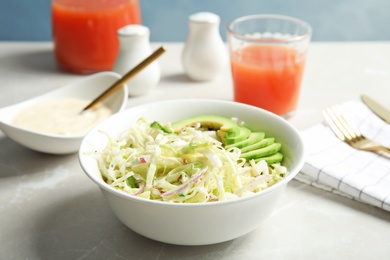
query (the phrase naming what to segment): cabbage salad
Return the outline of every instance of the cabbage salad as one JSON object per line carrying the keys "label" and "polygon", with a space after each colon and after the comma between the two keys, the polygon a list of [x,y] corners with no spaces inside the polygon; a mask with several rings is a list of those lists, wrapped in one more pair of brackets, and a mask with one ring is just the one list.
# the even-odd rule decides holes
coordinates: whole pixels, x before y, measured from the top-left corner
{"label": "cabbage salad", "polygon": [[217,137],[216,132],[194,127],[188,127],[178,133],[174,133],[169,122],[165,126],[158,122],[153,122],[141,117],[132,128],[125,131],[115,140],[106,133],[109,143],[103,151],[93,153],[103,178],[106,183],[117,189],[132,195],[147,199],[177,203],[196,203],[222,201],[250,195],[266,189],[281,180],[287,173],[287,168],[278,163],[269,165],[263,160],[256,163],[253,159],[248,161],[240,157],[240,150],[234,147],[227,150]]}

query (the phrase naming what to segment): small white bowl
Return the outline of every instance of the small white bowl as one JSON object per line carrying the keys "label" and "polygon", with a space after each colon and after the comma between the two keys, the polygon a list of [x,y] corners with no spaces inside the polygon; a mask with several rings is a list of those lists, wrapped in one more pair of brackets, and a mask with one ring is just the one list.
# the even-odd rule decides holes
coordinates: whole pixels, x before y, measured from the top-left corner
{"label": "small white bowl", "polygon": [[[166,243],[182,245],[204,245],[218,243],[234,239],[244,235],[258,227],[260,223],[268,217],[278,205],[278,200],[290,180],[294,178],[304,164],[304,147],[299,132],[284,119],[264,110],[248,105],[228,101],[193,99],[185,99],[183,100],[173,100],[148,104],[132,108],[112,116],[93,128],[86,136],[82,142],[79,152],[79,160],[81,166],[89,178],[98,185],[116,216],[127,226],[134,231],[146,237]],[[87,153],[95,150],[100,151],[107,145],[107,137],[98,131],[103,131],[114,137],[123,131],[130,128],[141,116],[153,121],[171,122],[199,114],[219,115],[229,117],[236,117],[245,122],[247,126],[254,130],[261,130],[275,137],[282,145],[282,151],[285,157],[283,163],[288,167],[289,173],[286,177],[273,186],[252,196],[227,201],[192,204],[178,204],[142,199],[115,189],[105,183],[101,176],[96,160]]]}
{"label": "small white bowl", "polygon": [[[114,72],[101,72],[88,76],[83,79],[60,88],[45,94],[23,102],[0,109],[0,128],[6,136],[18,143],[31,149],[45,153],[58,154],[65,154],[77,152],[84,135],[70,136],[64,136],[47,134],[33,131],[23,128],[18,127],[12,124],[12,120],[18,112],[38,102],[45,100],[70,97],[90,100],[94,99],[112,85],[111,84],[122,76]],[[128,93],[127,86],[125,85],[102,102],[111,110],[113,114],[123,110],[126,106],[128,97]]]}

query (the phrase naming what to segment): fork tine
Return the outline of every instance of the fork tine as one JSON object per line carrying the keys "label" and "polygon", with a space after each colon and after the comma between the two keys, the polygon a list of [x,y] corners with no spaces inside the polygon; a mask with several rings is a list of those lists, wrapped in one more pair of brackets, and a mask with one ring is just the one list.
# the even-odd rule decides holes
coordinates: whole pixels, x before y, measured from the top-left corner
{"label": "fork tine", "polygon": [[347,141],[351,141],[353,137],[347,129],[346,130],[345,124],[345,120],[342,120],[342,116],[341,118],[340,113],[338,110],[336,106],[333,106],[328,109],[329,113],[333,121],[338,128],[343,134],[344,136]]}
{"label": "fork tine", "polygon": [[334,114],[328,109],[322,111],[323,116],[328,124],[329,126],[336,135],[340,140],[345,141],[346,139],[346,138],[341,130],[336,125],[331,114]]}
{"label": "fork tine", "polygon": [[344,128],[348,133],[351,138],[350,141],[354,140],[353,139],[357,140],[363,137],[361,133],[357,128],[350,124],[340,111],[338,107],[333,107],[333,112],[334,110],[335,115],[338,119]]}
{"label": "fork tine", "polygon": [[333,122],[338,129],[342,134],[344,137],[344,141],[350,141],[352,138],[351,134],[346,130],[340,118],[339,113],[335,107],[333,106],[327,109],[327,110],[330,117]]}
{"label": "fork tine", "polygon": [[326,121],[337,137],[348,144],[357,149],[362,150],[380,153],[385,152],[390,154],[390,148],[381,145],[373,140],[368,139],[362,135],[360,131],[353,126],[349,124],[346,118],[340,113],[338,108],[335,105],[334,107],[330,107],[322,111],[322,113]]}

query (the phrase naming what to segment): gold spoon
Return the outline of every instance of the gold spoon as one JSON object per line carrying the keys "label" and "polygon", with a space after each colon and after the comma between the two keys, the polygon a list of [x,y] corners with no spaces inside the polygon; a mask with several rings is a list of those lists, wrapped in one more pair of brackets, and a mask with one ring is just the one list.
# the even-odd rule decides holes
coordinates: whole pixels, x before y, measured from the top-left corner
{"label": "gold spoon", "polygon": [[105,91],[95,99],[80,112],[82,112],[89,109],[94,107],[95,106],[100,102],[109,96],[121,87],[130,79],[140,72],[143,69],[165,52],[165,48],[162,46],[159,48],[149,56],[132,69],[121,78],[115,82]]}

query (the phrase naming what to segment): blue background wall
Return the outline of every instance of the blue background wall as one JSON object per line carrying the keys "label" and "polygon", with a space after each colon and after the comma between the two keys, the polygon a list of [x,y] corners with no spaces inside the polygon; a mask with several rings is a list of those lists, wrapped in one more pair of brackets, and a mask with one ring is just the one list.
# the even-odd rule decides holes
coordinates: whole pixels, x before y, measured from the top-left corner
{"label": "blue background wall", "polygon": [[[187,34],[187,19],[190,14],[201,11],[209,11],[218,14],[221,18],[221,34],[225,39],[225,28],[232,19],[244,15],[258,13],[273,13],[294,16],[305,20],[311,24],[314,30],[313,41],[357,41],[390,40],[390,0],[384,0],[140,0],[143,19],[143,24],[151,28],[151,41],[185,41]],[[0,40],[10,41],[14,40],[51,41],[50,0],[0,0]]]}

